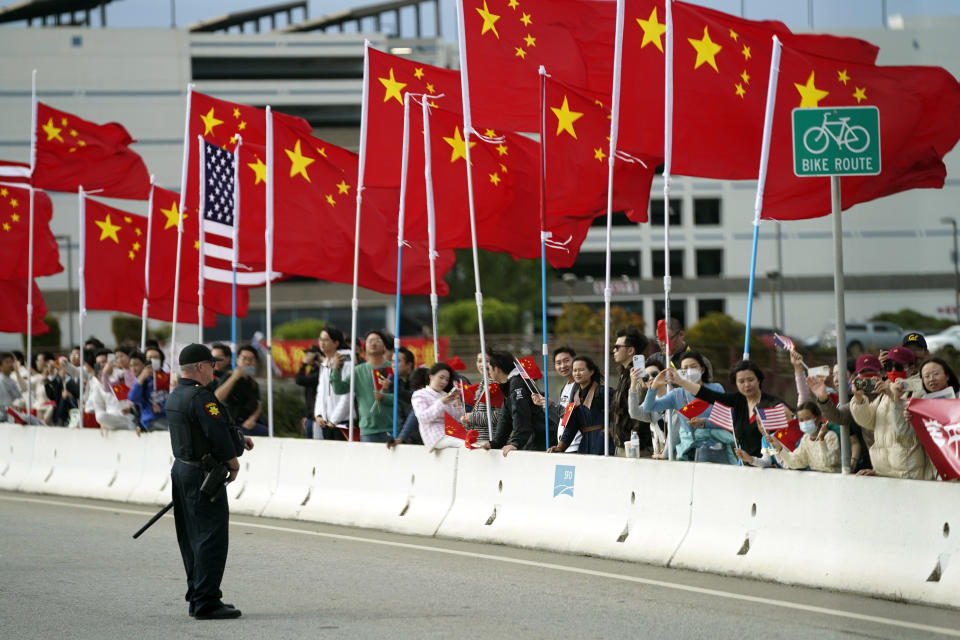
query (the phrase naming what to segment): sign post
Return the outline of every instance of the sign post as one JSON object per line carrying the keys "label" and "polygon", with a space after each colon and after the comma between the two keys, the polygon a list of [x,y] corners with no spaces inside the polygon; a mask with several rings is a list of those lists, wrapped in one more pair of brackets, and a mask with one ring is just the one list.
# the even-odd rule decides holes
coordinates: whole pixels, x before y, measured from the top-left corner
{"label": "sign post", "polygon": [[[792,111],[792,126],[794,157],[794,174],[799,177],[830,177],[832,210],[834,226],[834,266],[836,321],[836,350],[838,366],[838,405],[848,403],[846,360],[845,310],[844,295],[842,209],[840,176],[877,175],[881,172],[879,114],[877,107],[828,107],[823,108],[797,108]],[[841,462],[843,475],[851,472],[849,427],[844,424],[841,428]]]}

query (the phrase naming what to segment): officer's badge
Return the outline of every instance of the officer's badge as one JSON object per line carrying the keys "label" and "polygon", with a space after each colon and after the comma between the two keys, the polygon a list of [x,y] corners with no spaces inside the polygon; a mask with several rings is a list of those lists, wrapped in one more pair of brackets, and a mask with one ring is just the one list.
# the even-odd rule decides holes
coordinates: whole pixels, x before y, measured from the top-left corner
{"label": "officer's badge", "polygon": [[211,417],[219,418],[221,414],[219,407],[216,402],[209,402],[204,405],[204,409]]}

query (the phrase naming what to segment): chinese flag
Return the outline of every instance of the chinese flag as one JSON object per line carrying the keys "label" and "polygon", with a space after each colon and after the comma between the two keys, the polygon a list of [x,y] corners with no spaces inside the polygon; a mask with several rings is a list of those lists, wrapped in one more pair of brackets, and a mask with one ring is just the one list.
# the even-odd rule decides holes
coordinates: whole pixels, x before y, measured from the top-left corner
{"label": "chinese flag", "polygon": [[[479,401],[476,397],[481,388],[482,383],[465,386],[463,390],[464,402],[468,405],[475,405],[480,401],[484,401],[486,394],[481,394]],[[489,383],[489,389],[490,407],[498,407],[502,406],[504,397],[502,390],[498,383]]]}
{"label": "chinese flag", "polygon": [[462,0],[472,120],[486,125],[511,131],[540,131],[539,65],[544,65],[550,76],[584,88],[609,94],[612,84],[616,3],[597,0]]}
{"label": "chinese flag", "polygon": [[789,419],[787,428],[778,430],[771,435],[777,439],[787,447],[790,451],[794,451],[801,438],[804,436],[803,432],[799,427],[798,419]]}
{"label": "chinese flag", "polygon": [[458,356],[454,356],[453,358],[447,360],[446,363],[455,371],[460,371],[466,369],[466,365],[462,359]]}
{"label": "chinese flag", "polygon": [[[28,278],[29,220],[29,188],[0,184],[0,255],[4,256],[0,264],[0,279]],[[49,196],[42,191],[34,190],[34,260],[33,273],[36,277],[56,274],[64,270],[59,263],[59,252],[57,243],[50,228],[53,210]]]}
{"label": "chinese flag", "polygon": [[56,191],[76,192],[81,185],[88,191],[97,190],[100,196],[143,200],[147,198],[150,184],[148,171],[141,157],[128,147],[134,140],[122,125],[113,122],[102,125],[84,120],[72,114],[54,109],[41,102],[37,106],[36,161],[32,182],[35,187]]}
{"label": "chinese flag", "polygon": [[904,66],[894,67],[863,65],[814,56],[784,45],[782,52],[777,100],[763,213],[764,218],[785,219],[813,218],[831,213],[829,179],[799,178],[794,175],[791,111],[795,108],[841,106],[875,106],[879,109],[881,174],[872,176],[841,177],[842,208],[846,209],[856,204],[913,188],[942,188],[946,174],[943,158],[954,146],[960,136],[960,85],[951,73],[939,67]]}
{"label": "chinese flag", "polygon": [[[179,194],[155,186],[150,219],[150,240],[149,301],[148,312],[151,318],[163,319],[153,313],[164,314],[172,318],[172,303],[175,287],[178,211]],[[184,319],[185,307],[197,308],[198,300],[199,240],[198,222],[200,216],[186,213],[183,218],[183,236],[181,244],[180,285],[178,292],[178,321],[196,322],[196,310],[193,311],[192,320]],[[232,315],[232,295],[231,286],[207,281],[204,285],[204,311],[211,311],[224,315]],[[245,287],[237,287],[237,317],[245,317],[249,306],[249,293]]]}
{"label": "chinese flag", "polygon": [[[0,307],[0,332],[7,333],[27,333],[27,278],[21,278],[0,280],[0,299],[3,303]],[[34,335],[39,335],[49,332],[49,327],[42,321],[47,312],[47,307],[38,287],[34,281],[32,298],[33,308],[30,331]]]}
{"label": "chinese flag", "polygon": [[81,265],[85,290],[85,309],[119,311],[140,315],[144,296],[144,273],[147,232],[147,221],[145,217],[113,208],[89,198],[85,198],[84,246]]}
{"label": "chinese flag", "polygon": [[679,409],[679,413],[688,419],[696,417],[702,414],[710,405],[710,403],[701,399],[695,399]]}
{"label": "chinese flag", "polygon": [[521,373],[525,374],[530,379],[534,380],[542,378],[543,375],[536,362],[535,358],[532,356],[527,356],[517,360],[517,364],[521,367]]}
{"label": "chinese flag", "polygon": [[[721,179],[757,179],[773,36],[777,35],[784,43],[829,57],[873,64],[878,48],[861,40],[824,35],[796,35],[780,22],[749,20],[679,1],[673,3],[674,53],[673,173]],[[664,105],[665,8],[663,0],[627,0],[624,27],[623,66],[619,146],[659,155],[663,153]]]}

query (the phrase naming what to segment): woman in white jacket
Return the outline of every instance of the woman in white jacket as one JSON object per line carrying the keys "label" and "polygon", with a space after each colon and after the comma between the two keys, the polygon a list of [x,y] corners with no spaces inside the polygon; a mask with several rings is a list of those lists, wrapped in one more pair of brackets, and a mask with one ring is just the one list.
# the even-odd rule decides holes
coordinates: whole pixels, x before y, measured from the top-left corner
{"label": "woman in white jacket", "polygon": [[337,359],[343,359],[342,376],[347,380],[352,374],[352,365],[350,361],[350,350],[343,333],[332,325],[328,325],[321,331],[318,341],[321,353],[317,391],[314,412],[317,428],[313,431],[314,439],[344,439],[339,429],[348,429],[350,394],[335,394],[330,383],[330,376]]}

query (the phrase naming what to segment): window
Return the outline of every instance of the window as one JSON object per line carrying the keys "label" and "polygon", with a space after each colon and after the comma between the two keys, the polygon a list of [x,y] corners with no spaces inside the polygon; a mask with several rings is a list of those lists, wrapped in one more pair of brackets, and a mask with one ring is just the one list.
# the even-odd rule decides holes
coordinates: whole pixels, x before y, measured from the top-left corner
{"label": "window", "polygon": [[697,277],[717,277],[723,275],[723,249],[695,249],[696,273]]}
{"label": "window", "polygon": [[701,319],[711,312],[725,313],[725,300],[721,298],[716,299],[701,299],[697,300],[697,308],[698,318]]}
{"label": "window", "polygon": [[[581,252],[569,271],[581,278],[589,276],[597,280],[604,280],[606,276],[605,252]],[[619,278],[624,275],[633,279],[640,279],[640,251],[613,251],[611,255],[611,278]]]}
{"label": "window", "polygon": [[[682,328],[687,326],[686,309],[686,301],[682,299],[672,299],[670,308],[671,314],[671,318],[676,318]],[[660,298],[654,300],[654,315],[658,320],[663,319],[665,315],[664,310],[664,300]]]}
{"label": "window", "polygon": [[719,225],[721,222],[721,200],[718,198],[698,198],[693,200],[694,216],[694,224],[699,226],[708,225]]}
{"label": "window", "polygon": [[[671,250],[670,255],[670,275],[674,278],[680,278],[684,277],[684,271],[683,267],[684,261],[684,250]],[[662,249],[652,250],[652,275],[656,278],[660,278],[664,276],[664,252]]]}
{"label": "window", "polygon": [[[664,200],[660,199],[654,199],[650,201],[650,225],[664,227]],[[671,200],[670,205],[670,226],[681,225],[680,201],[677,200]]]}
{"label": "window", "polygon": [[[632,221],[627,217],[625,212],[620,211],[618,212],[613,212],[612,221],[612,227],[634,226],[638,223]],[[591,223],[591,227],[606,227],[607,221],[605,211],[603,214],[596,217]]]}

